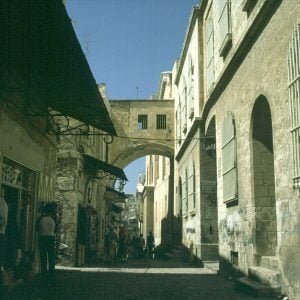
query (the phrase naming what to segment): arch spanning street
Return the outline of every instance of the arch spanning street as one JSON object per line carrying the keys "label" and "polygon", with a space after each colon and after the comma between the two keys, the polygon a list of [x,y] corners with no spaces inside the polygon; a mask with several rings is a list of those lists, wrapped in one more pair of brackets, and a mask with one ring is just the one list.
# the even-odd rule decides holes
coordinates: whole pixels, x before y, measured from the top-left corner
{"label": "arch spanning street", "polygon": [[123,168],[135,160],[144,156],[153,154],[165,156],[170,158],[174,158],[174,130],[173,126],[174,118],[174,100],[110,100],[111,112],[112,120],[118,133],[118,137],[115,137],[113,142],[110,146],[109,152],[110,154],[110,160],[113,164]]}

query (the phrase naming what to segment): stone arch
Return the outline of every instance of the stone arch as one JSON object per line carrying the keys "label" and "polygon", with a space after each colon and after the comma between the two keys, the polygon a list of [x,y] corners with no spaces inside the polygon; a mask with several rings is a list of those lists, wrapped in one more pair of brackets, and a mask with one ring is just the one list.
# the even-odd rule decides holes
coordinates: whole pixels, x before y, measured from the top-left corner
{"label": "stone arch", "polygon": [[276,255],[277,247],[277,226],[276,209],[275,188],[274,165],[273,140],[272,121],[271,111],[269,103],[266,97],[261,94],[256,100],[253,107],[251,119],[252,143],[253,184],[255,212],[255,222],[256,226],[255,235],[255,250],[258,257],[267,256],[272,256]]}
{"label": "stone arch", "polygon": [[169,158],[173,158],[173,149],[165,145],[161,144],[151,143],[153,144],[147,143],[129,147],[124,150],[121,152],[119,152],[117,156],[112,161],[113,164],[119,166],[120,168],[124,168],[125,167],[135,160],[148,155],[157,155],[164,156]]}

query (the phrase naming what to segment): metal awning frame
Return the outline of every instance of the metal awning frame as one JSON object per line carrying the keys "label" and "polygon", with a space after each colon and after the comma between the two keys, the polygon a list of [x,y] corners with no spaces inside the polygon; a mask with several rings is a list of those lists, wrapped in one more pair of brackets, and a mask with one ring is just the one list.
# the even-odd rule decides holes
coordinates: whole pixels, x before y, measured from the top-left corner
{"label": "metal awning frame", "polygon": [[85,168],[88,173],[90,173],[91,176],[96,179],[102,179],[106,177],[111,177],[108,179],[114,180],[118,179],[124,181],[128,181],[128,180],[123,170],[119,168],[108,163],[91,156],[87,154],[82,154],[84,158],[85,162]]}

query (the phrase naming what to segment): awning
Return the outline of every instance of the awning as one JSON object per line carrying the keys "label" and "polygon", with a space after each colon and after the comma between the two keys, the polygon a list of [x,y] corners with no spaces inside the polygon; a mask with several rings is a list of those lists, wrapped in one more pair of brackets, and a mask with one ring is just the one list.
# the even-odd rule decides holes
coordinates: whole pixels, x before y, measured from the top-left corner
{"label": "awning", "polygon": [[4,77],[11,78],[21,86],[27,95],[28,105],[34,113],[38,114],[36,108],[39,107],[39,114],[48,112],[48,107],[64,115],[69,116],[116,136],[116,132],[87,61],[77,38],[70,19],[61,0],[53,0],[49,1],[41,0],[0,0],[0,27],[1,45],[0,70],[7,73],[1,77],[1,86],[6,83]]}
{"label": "awning", "polygon": [[110,174],[120,179],[128,181],[128,180],[123,170],[117,167],[107,163],[101,160],[95,158],[87,154],[83,154],[86,169],[94,172],[101,171],[103,171],[105,173]]}
{"label": "awning", "polygon": [[120,192],[112,188],[108,187],[106,187],[106,192],[105,190],[104,198],[115,202],[125,202],[126,197],[127,198],[125,193],[124,192]]}
{"label": "awning", "polygon": [[112,211],[116,213],[121,213],[124,209],[121,207],[113,203],[112,202],[111,207]]}

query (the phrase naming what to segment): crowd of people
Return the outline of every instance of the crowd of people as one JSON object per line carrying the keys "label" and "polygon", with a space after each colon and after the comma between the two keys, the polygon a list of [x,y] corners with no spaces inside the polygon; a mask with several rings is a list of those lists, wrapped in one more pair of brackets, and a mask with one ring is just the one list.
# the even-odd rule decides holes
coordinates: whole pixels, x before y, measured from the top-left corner
{"label": "crowd of people", "polygon": [[114,263],[118,260],[122,262],[126,262],[130,258],[141,258],[148,257],[154,260],[154,252],[155,246],[154,241],[154,237],[151,231],[149,233],[146,240],[144,239],[143,234],[137,235],[130,237],[126,228],[122,225],[119,226],[119,229],[112,226],[108,224],[105,236],[105,261],[112,263]]}

